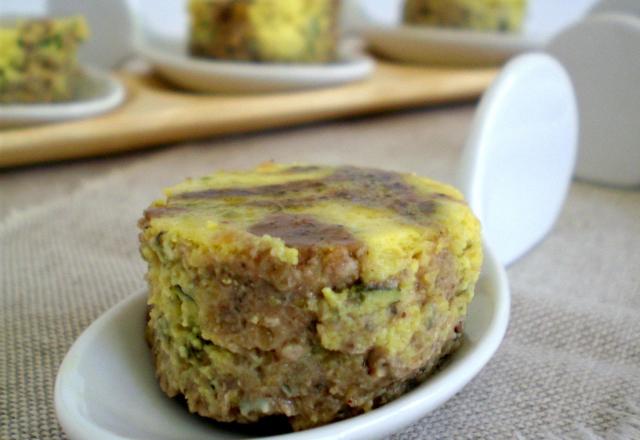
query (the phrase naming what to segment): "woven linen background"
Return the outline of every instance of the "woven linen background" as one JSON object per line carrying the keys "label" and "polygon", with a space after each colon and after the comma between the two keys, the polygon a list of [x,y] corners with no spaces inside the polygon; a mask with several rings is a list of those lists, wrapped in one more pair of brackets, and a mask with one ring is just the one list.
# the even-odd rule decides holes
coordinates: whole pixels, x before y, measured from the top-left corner
{"label": "woven linen background", "polygon": [[[221,139],[114,157],[0,172],[0,439],[64,439],[53,409],[53,386],[59,364],[75,339],[93,320],[123,298],[144,288],[144,266],[138,254],[136,222],[145,206],[160,195],[161,187],[220,168],[246,168],[265,160],[346,163],[412,171],[451,182],[473,112],[470,107],[454,107],[431,111],[421,111]],[[638,418],[640,399],[640,191],[626,191],[578,182],[573,184],[558,224],[542,244],[508,268],[513,298],[511,321],[505,341],[485,369],[453,399],[412,426],[395,435],[395,439],[451,439],[572,438],[640,439]]]}

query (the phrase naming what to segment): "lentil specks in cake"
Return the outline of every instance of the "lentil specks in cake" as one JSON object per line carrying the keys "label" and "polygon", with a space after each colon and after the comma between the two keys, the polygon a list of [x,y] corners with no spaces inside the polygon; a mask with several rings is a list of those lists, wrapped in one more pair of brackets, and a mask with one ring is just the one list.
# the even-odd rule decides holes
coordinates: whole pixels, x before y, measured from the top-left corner
{"label": "lentil specks in cake", "polygon": [[304,429],[359,414],[394,399],[426,378],[441,359],[460,345],[462,328],[482,262],[480,226],[456,189],[416,175],[345,166],[278,165],[270,163],[248,172],[219,172],[166,189],[164,197],[151,204],[140,221],[141,254],[148,263],[149,313],[147,332],[161,388],[170,396],[184,395],[191,411],[220,421],[251,422],[269,415],[286,415],[295,429]]}

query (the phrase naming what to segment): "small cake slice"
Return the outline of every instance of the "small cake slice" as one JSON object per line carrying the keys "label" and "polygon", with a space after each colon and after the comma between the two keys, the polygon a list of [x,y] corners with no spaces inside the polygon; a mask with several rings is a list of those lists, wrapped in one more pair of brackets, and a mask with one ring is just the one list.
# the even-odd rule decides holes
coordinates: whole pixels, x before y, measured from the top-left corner
{"label": "small cake slice", "polygon": [[189,0],[189,10],[191,22],[190,31],[190,49],[192,54],[199,56],[233,60],[272,62],[321,63],[332,61],[336,58],[337,33],[337,24],[339,0]]}
{"label": "small cake slice", "polygon": [[88,31],[84,20],[80,16],[71,18],[30,20],[21,21],[11,27],[0,27],[0,103],[26,103],[63,101],[72,99],[75,83],[79,74],[79,69],[76,58],[76,52],[79,46],[87,37]]}
{"label": "small cake slice", "polygon": [[146,210],[140,222],[141,254],[148,264],[149,312],[147,335],[161,388],[170,396],[184,395],[191,411],[225,422],[252,422],[269,415],[286,415],[296,431],[358,414],[392,400],[422,381],[443,357],[460,345],[462,328],[480,270],[482,254],[479,224],[455,188],[413,175],[347,166],[333,167],[267,164],[248,172],[219,172],[172,187]]}
{"label": "small cake slice", "polygon": [[404,21],[409,24],[457,28],[463,28],[481,31],[517,32],[521,29],[526,7],[526,0],[406,0],[404,11]]}

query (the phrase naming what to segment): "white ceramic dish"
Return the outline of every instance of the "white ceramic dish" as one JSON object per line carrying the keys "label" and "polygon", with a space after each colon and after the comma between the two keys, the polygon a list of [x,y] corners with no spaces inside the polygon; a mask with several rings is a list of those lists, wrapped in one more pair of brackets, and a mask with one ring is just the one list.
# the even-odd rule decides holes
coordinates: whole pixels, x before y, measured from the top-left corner
{"label": "white ceramic dish", "polygon": [[[133,38],[134,32],[132,10],[132,0],[89,1],[85,0],[48,0],[48,15],[61,16],[82,15],[88,23],[90,30],[90,38],[82,44],[78,51],[78,58],[81,63],[108,69],[117,68],[133,53]],[[117,22],[117,31],[114,31],[114,26]],[[29,0],[22,3],[29,3],[35,0]]]}
{"label": "white ceramic dish", "polygon": [[[142,292],[128,298],[107,312],[87,328],[74,344],[61,365],[55,385],[55,406],[58,418],[64,430],[72,440],[156,439],[213,440],[261,436],[259,432],[236,431],[188,413],[185,407],[165,396],[160,390],[155,378],[149,352],[144,339],[144,324],[146,308],[146,294]],[[463,388],[482,368],[494,354],[503,338],[507,327],[510,307],[509,287],[504,269],[487,249],[482,275],[477,287],[477,293],[470,307],[463,346],[452,356],[442,369],[413,391],[382,407],[363,415],[310,430],[267,437],[290,440],[347,439],[352,440],[381,438],[417,420],[446,401]]]}
{"label": "white ceramic dish", "polygon": [[73,101],[56,103],[39,104],[0,104],[0,128],[14,127],[64,121],[85,118],[105,113],[117,107],[124,101],[126,94],[124,86],[113,76],[100,70],[84,67],[85,72],[77,88],[77,96]]}
{"label": "white ceramic dish", "polygon": [[[352,0],[360,5],[360,14],[351,13],[356,19],[355,27],[362,30],[374,50],[383,55],[396,60],[415,63],[462,65],[486,65],[499,64],[516,54],[540,48],[554,36],[586,14],[596,0],[574,0],[563,2],[555,0],[530,0],[526,17],[522,32],[515,34],[490,33],[434,28],[402,26],[402,0],[381,0],[377,2],[370,0]],[[632,2],[636,0],[609,0],[613,2]],[[385,2],[385,9],[377,3]]]}
{"label": "white ceramic dish", "polygon": [[578,114],[575,95],[569,75],[560,63],[545,53],[520,55],[508,63],[484,95],[477,110],[459,168],[459,184],[470,206],[483,225],[483,236],[501,263],[507,266],[527,252],[543,239],[552,228],[562,208],[573,175],[578,141]]}
{"label": "white ceramic dish", "polygon": [[575,87],[579,109],[580,141],[576,171],[578,177],[600,183],[635,188],[640,187],[640,125],[637,118],[640,113],[640,89],[637,83],[640,76],[640,17],[629,14],[610,13],[594,15],[570,27],[552,40],[547,50],[561,62],[569,73]]}
{"label": "white ceramic dish", "polygon": [[392,26],[370,25],[363,28],[363,33],[372,50],[386,57],[405,62],[444,65],[455,65],[476,66],[500,64],[516,54],[541,48],[544,42],[528,34],[505,34],[448,29],[442,29],[402,25]]}
{"label": "white ceramic dish", "polygon": [[589,11],[592,15],[605,13],[610,14],[610,13],[631,15],[640,18],[640,3],[636,0],[601,0]]}
{"label": "white ceramic dish", "polygon": [[371,75],[374,69],[374,61],[359,51],[354,45],[348,42],[341,47],[339,61],[327,64],[288,64],[240,62],[215,60],[193,57],[187,53],[185,37],[153,36],[148,35],[140,39],[137,45],[139,53],[164,77],[171,82],[183,88],[197,92],[214,93],[254,93],[277,92],[333,86],[364,79]]}

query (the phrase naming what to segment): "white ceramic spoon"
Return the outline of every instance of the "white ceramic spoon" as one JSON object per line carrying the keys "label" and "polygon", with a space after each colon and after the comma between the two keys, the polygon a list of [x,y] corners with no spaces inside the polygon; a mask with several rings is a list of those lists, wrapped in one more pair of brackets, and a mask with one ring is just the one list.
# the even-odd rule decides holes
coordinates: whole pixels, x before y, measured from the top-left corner
{"label": "white ceramic spoon", "polygon": [[620,13],[640,17],[640,1],[636,0],[602,0],[595,5],[589,12],[590,14],[615,13]]}
{"label": "white ceramic spoon", "polygon": [[[626,14],[604,14],[593,16],[576,24],[553,39],[547,50],[561,62],[569,73],[575,86],[580,116],[580,144],[576,172],[577,177],[605,184],[623,186],[640,186],[640,92],[638,84],[640,77],[640,17]],[[640,2],[634,1],[638,6],[640,12]]]}
{"label": "white ceramic spoon", "polygon": [[503,338],[508,324],[510,304],[509,287],[504,269],[487,249],[483,270],[465,325],[465,342],[442,368],[416,389],[386,405],[365,414],[310,430],[279,435],[267,426],[246,429],[218,424],[189,413],[186,407],[168,398],[161,392],[156,380],[150,354],[144,338],[146,303],[146,291],[133,295],[111,309],[89,326],[76,341],[60,366],[55,387],[55,408],[60,423],[71,440],[116,440],[120,439],[191,440],[213,440],[263,437],[284,440],[372,440],[384,437],[417,420],[449,399],[473,378],[494,354]]}
{"label": "white ceramic spoon", "polygon": [[90,37],[79,49],[78,58],[83,65],[95,66],[108,70],[119,66],[133,54],[133,42],[134,28],[131,4],[135,0],[110,0],[106,1],[88,0],[48,0],[48,10],[51,15],[59,16],[82,15],[89,24],[90,32]]}
{"label": "white ceramic spoon", "polygon": [[472,208],[483,224],[483,233],[485,240],[493,250],[502,264],[508,265],[533,247],[550,231],[561,209],[573,173],[577,141],[577,112],[572,85],[564,68],[550,56],[542,54],[521,55],[509,62],[481,100],[460,165],[460,186]]}
{"label": "white ceramic spoon", "polygon": [[[504,269],[491,250],[491,246],[496,246],[503,262],[509,262],[527,250],[545,234],[556,217],[570,179],[575,152],[576,118],[572,89],[563,68],[550,57],[543,55],[528,55],[516,59],[509,64],[482,100],[462,165],[463,187],[473,208],[484,222],[487,240],[485,263],[475,298],[470,307],[463,347],[453,355],[450,362],[415,390],[392,402],[366,414],[311,430],[276,437],[293,440],[324,439],[379,439],[413,422],[451,397],[475,376],[496,351],[505,333],[509,315],[509,290]],[[92,324],[75,343],[61,365],[55,388],[55,405],[60,422],[71,439],[91,438],[96,439],[221,439],[254,437],[263,433],[234,430],[190,415],[183,407],[168,399],[159,391],[143,335],[145,304],[145,293],[141,292],[118,305]]]}

